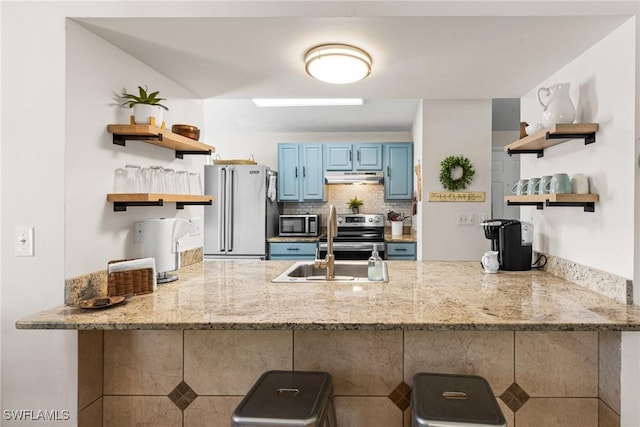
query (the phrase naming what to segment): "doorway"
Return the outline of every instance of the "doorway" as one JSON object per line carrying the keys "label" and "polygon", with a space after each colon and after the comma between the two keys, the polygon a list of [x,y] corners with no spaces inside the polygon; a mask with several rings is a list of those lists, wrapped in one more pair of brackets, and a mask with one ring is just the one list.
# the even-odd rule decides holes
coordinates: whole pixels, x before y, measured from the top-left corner
{"label": "doorway", "polygon": [[498,219],[520,219],[520,208],[516,206],[509,206],[505,201],[505,197],[512,194],[512,188],[520,178],[520,156],[509,156],[504,150],[505,145],[519,139],[520,135],[520,100],[516,98],[492,99],[492,168],[491,205],[491,217]]}
{"label": "doorway", "polygon": [[492,176],[491,195],[492,199],[491,210],[491,217],[501,219],[520,219],[520,210],[519,206],[509,206],[505,201],[505,197],[512,194],[512,190],[514,186],[520,178],[520,162],[518,156],[510,156],[500,147],[493,147],[492,152]]}

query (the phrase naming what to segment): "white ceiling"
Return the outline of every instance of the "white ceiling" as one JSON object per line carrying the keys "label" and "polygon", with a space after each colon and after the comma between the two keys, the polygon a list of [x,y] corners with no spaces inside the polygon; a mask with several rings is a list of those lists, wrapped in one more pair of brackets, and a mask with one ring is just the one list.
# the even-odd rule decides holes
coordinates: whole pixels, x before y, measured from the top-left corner
{"label": "white ceiling", "polygon": [[[409,130],[413,121],[418,99],[518,98],[587,49],[626,20],[629,16],[592,12],[587,16],[459,16],[241,17],[171,18],[105,18],[75,19],[83,26],[193,92],[194,96],[212,100],[208,104],[220,130],[253,131],[388,131]],[[303,60],[306,51],[318,44],[348,43],[366,50],[373,58],[373,73],[365,80],[349,85],[331,85],[316,81],[305,74]],[[366,100],[365,107],[259,109],[246,100],[254,97],[361,97]]]}

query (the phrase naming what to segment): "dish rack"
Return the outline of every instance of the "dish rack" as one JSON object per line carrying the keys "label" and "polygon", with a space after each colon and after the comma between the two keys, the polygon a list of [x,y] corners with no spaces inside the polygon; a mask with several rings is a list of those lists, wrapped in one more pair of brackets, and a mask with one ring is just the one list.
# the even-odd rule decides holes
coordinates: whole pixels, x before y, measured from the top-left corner
{"label": "dish rack", "polygon": [[[152,267],[144,268],[112,272],[108,274],[108,283],[107,296],[114,296],[137,295],[152,293],[154,282],[154,272]],[[108,263],[110,264],[128,260],[115,260]]]}

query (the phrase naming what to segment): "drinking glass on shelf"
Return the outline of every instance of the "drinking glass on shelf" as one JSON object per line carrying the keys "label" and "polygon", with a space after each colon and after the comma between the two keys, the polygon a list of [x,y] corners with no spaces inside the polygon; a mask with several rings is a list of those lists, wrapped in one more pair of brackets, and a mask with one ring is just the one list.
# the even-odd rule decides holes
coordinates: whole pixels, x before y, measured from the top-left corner
{"label": "drinking glass on shelf", "polygon": [[203,194],[202,189],[201,178],[199,173],[189,173],[189,194],[194,195],[201,195]]}
{"label": "drinking glass on shelf", "polygon": [[163,168],[163,178],[164,192],[170,194],[175,194],[176,192],[175,173],[174,169],[168,168]]}
{"label": "drinking glass on shelf", "polygon": [[142,192],[145,193],[151,193],[152,191],[152,184],[151,169],[148,167],[144,167],[141,172],[142,178],[141,182]]}
{"label": "drinking glass on shelf", "polygon": [[125,193],[126,191],[126,173],[125,169],[121,168],[117,168],[115,171],[114,178],[114,185],[113,192],[116,193]]}
{"label": "drinking glass on shelf", "polygon": [[160,166],[149,166],[150,179],[149,186],[150,193],[162,194],[165,193],[164,178],[164,169]]}
{"label": "drinking glass on shelf", "polygon": [[176,193],[184,195],[190,194],[189,189],[189,173],[183,170],[175,172],[176,180]]}
{"label": "drinking glass on shelf", "polygon": [[125,188],[125,193],[138,193],[142,192],[142,171],[141,166],[129,164],[125,166],[126,181]]}

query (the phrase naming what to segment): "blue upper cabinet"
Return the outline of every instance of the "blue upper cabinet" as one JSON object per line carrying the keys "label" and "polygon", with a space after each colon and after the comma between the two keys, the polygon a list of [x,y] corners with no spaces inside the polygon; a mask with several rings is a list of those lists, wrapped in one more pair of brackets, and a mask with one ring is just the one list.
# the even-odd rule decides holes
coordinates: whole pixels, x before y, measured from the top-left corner
{"label": "blue upper cabinet", "polygon": [[360,143],[353,145],[353,150],[355,157],[355,166],[354,170],[371,171],[378,171],[382,170],[383,162],[383,145],[374,143]]}
{"label": "blue upper cabinet", "polygon": [[385,200],[411,200],[413,193],[413,144],[409,143],[389,143],[384,145],[384,186]]}
{"label": "blue upper cabinet", "polygon": [[357,144],[325,144],[326,166],[326,170],[331,171],[378,171],[382,170],[383,145],[376,143],[359,143]]}
{"label": "blue upper cabinet", "polygon": [[324,196],[324,178],[322,150],[322,144],[301,144],[283,143],[278,145],[278,201],[287,201],[323,200]]}
{"label": "blue upper cabinet", "polygon": [[324,180],[323,157],[322,144],[301,144],[302,186],[302,200],[323,200],[324,196]]}
{"label": "blue upper cabinet", "polygon": [[351,171],[353,167],[352,144],[325,144],[326,156],[326,170],[333,171]]}

